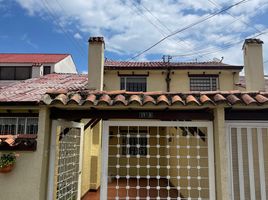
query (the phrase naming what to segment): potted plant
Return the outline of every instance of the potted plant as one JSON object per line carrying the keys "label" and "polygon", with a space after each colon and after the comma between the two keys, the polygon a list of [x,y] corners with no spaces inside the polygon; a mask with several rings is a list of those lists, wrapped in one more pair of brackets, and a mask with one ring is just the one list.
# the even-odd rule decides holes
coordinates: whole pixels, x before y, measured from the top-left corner
{"label": "potted plant", "polygon": [[0,173],[7,173],[11,171],[12,171],[13,168],[15,164],[17,155],[16,154],[12,152],[13,153],[2,154],[0,158]]}

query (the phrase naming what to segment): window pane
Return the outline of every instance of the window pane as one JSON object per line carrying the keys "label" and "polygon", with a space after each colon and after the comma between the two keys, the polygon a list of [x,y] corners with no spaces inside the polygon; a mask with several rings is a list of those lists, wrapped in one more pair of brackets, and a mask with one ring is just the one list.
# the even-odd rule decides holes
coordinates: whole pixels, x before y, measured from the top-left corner
{"label": "window pane", "polygon": [[218,78],[216,77],[205,77],[201,76],[203,77],[190,77],[190,90],[193,91],[212,91],[217,90],[217,82]]}
{"label": "window pane", "polygon": [[13,67],[1,67],[1,78],[0,76],[1,80],[15,80],[15,68]]}
{"label": "window pane", "polygon": [[16,67],[16,80],[23,80],[31,78],[31,67]]}
{"label": "window pane", "polygon": [[120,82],[121,80],[120,86],[121,90],[134,91],[141,91],[146,92],[147,88],[146,83],[146,77],[121,77],[121,78]]}
{"label": "window pane", "polygon": [[46,75],[51,73],[51,66],[44,66],[43,76],[44,75]]}

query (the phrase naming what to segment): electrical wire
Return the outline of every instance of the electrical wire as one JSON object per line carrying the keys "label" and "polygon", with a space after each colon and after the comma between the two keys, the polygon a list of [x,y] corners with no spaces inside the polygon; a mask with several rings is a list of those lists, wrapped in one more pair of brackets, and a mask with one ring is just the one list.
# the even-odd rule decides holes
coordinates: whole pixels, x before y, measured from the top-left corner
{"label": "electrical wire", "polygon": [[[225,8],[206,17],[202,19],[190,24],[186,26],[181,29],[177,30],[174,32],[164,37],[152,45],[148,48],[142,51],[131,58],[129,59],[132,60],[140,56],[150,50],[170,37],[174,36],[175,35],[191,28],[194,26],[198,25],[220,14],[228,10],[245,2],[247,1],[246,0],[242,0]],[[251,0],[249,0],[246,2],[250,1]]]}
{"label": "electrical wire", "polygon": [[63,26],[58,22],[57,18],[53,13],[54,10],[50,7],[48,1],[46,0],[41,0],[42,3],[44,7],[47,11],[52,20],[54,21],[64,34],[67,40],[72,41],[72,42],[76,47],[79,52],[80,52],[82,57],[86,56],[86,54],[84,50],[77,41],[73,39],[73,37],[69,35],[69,32],[65,30]]}

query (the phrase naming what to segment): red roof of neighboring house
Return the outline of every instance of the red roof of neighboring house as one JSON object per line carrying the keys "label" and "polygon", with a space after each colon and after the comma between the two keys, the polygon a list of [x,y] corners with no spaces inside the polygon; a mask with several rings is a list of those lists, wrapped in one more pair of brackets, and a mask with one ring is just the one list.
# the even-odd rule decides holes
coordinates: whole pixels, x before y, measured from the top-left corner
{"label": "red roof of neighboring house", "polygon": [[42,98],[46,93],[48,91],[52,89],[61,92],[65,91],[66,89],[69,91],[78,91],[86,88],[87,82],[87,75],[71,74],[49,74],[39,78],[35,78],[29,79],[12,84],[7,86],[0,89],[0,103],[10,103],[14,102],[27,103],[27,102],[34,103],[39,103]]}
{"label": "red roof of neighboring house", "polygon": [[32,54],[8,53],[0,53],[0,63],[56,63],[60,61],[70,55],[71,54]]}
{"label": "red roof of neighboring house", "polygon": [[242,70],[244,66],[233,65],[229,65],[224,63],[211,61],[207,62],[172,62],[152,61],[148,62],[124,61],[120,61],[106,60],[104,65],[106,70],[124,70],[145,69],[149,69],[147,70],[154,69],[168,69],[166,68],[175,69],[199,69],[197,70],[203,69],[201,70],[210,69],[229,69]]}

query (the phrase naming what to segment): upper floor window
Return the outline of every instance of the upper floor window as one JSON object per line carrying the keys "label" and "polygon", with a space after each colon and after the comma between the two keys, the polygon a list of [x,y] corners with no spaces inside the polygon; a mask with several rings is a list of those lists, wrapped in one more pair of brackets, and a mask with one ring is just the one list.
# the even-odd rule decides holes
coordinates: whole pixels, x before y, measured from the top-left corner
{"label": "upper floor window", "polygon": [[147,90],[147,84],[146,77],[140,76],[125,76],[120,78],[120,89],[122,90],[138,92],[143,91],[141,92],[146,92]]}
{"label": "upper floor window", "polygon": [[193,91],[214,91],[218,89],[218,76],[204,75],[190,75],[190,90]]}
{"label": "upper floor window", "polygon": [[44,66],[43,75],[46,75],[51,73],[51,66]]}
{"label": "upper floor window", "polygon": [[0,80],[23,80],[31,78],[32,68],[33,67],[21,67],[17,66],[19,67],[0,67]]}

